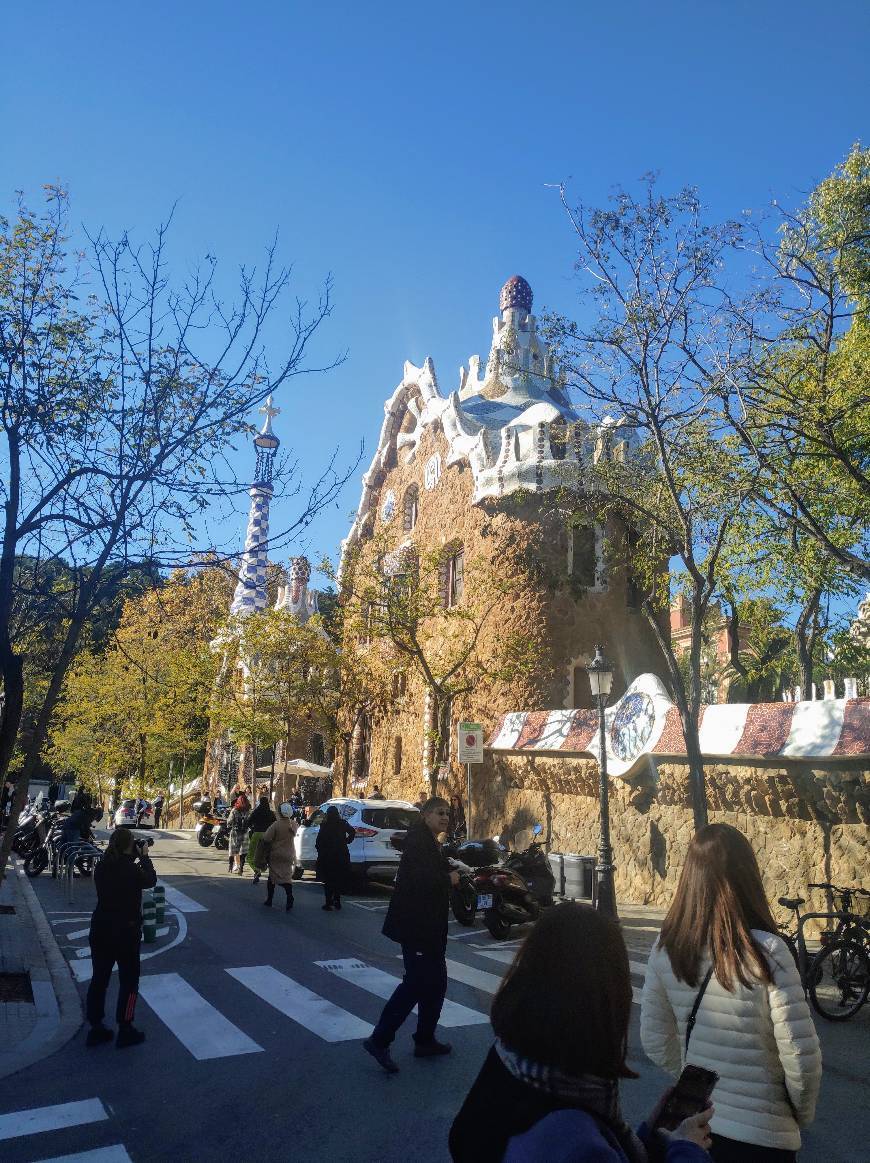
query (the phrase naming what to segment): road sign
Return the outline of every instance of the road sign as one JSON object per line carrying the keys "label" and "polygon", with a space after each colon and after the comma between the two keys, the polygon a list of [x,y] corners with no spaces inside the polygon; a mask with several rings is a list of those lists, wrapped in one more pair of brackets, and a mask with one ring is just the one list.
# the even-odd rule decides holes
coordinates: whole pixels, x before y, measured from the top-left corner
{"label": "road sign", "polygon": [[483,762],[483,726],[478,723],[461,722],[458,726],[458,761],[463,764],[479,764]]}

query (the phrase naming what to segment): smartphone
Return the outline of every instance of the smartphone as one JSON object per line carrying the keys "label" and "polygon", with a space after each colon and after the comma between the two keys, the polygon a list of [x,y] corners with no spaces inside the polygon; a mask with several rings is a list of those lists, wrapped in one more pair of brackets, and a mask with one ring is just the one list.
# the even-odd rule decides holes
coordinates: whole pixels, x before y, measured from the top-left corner
{"label": "smartphone", "polygon": [[657,1121],[656,1126],[668,1130],[674,1130],[686,1118],[703,1110],[708,1106],[715,1086],[719,1079],[718,1072],[688,1064],[684,1068],[674,1089],[667,1101]]}

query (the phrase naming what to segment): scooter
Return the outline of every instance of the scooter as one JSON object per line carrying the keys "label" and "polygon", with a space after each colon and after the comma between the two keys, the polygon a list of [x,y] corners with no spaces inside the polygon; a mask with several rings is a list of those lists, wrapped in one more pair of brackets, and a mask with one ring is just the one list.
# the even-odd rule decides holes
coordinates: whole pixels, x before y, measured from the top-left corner
{"label": "scooter", "polygon": [[[227,817],[219,812],[206,811],[201,814],[195,828],[196,839],[201,847],[208,847],[212,845],[219,850],[227,850],[229,845],[229,839],[227,823]],[[198,810],[198,805],[194,803],[194,809]]]}
{"label": "scooter", "polygon": [[499,941],[508,937],[511,926],[536,920],[542,907],[552,906],[555,879],[545,853],[537,837],[544,831],[539,823],[532,828],[535,838],[525,851],[513,853],[501,864],[479,869],[474,879],[477,896],[476,908],[484,910],[484,922],[491,935]]}
{"label": "scooter", "polygon": [[462,839],[454,834],[442,847],[452,870],[458,871],[460,875],[459,884],[451,889],[451,909],[456,920],[467,927],[473,925],[477,910],[477,889],[475,883],[476,870],[484,866],[492,866],[498,864],[506,853],[496,840],[487,840],[481,841]]}

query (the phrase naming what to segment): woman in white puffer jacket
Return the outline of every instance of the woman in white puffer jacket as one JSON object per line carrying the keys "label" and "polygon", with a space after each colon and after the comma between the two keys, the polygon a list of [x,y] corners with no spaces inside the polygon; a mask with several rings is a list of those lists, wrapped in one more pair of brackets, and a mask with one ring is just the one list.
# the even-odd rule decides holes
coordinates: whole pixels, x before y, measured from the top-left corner
{"label": "woman in white puffer jacket", "polygon": [[[691,842],[677,891],[648,962],[641,1008],[641,1042],[650,1059],[677,1077],[686,1061],[717,1071],[720,1077],[714,1092],[713,1145],[709,1152],[716,1163],[792,1163],[801,1144],[799,1128],[812,1121],[821,1078],[821,1058],[818,1040],[793,958],[777,932],[764,892],[756,857],[744,835],[727,824],[713,824],[701,829]],[[694,1024],[687,1039],[687,1026],[696,998],[703,989]]]}

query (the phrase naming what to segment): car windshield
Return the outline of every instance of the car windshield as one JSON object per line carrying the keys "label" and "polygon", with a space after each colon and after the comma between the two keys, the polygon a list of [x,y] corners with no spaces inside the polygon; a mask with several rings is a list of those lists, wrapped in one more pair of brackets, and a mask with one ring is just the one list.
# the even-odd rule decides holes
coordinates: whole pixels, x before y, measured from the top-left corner
{"label": "car windshield", "polygon": [[125,808],[131,808],[135,806],[135,801],[131,799],[127,800],[124,800],[122,806]]}
{"label": "car windshield", "polygon": [[362,812],[362,819],[365,824],[382,829],[397,829],[406,830],[419,813],[409,808],[391,807],[377,808],[364,808]]}

